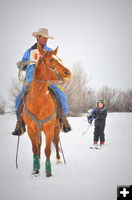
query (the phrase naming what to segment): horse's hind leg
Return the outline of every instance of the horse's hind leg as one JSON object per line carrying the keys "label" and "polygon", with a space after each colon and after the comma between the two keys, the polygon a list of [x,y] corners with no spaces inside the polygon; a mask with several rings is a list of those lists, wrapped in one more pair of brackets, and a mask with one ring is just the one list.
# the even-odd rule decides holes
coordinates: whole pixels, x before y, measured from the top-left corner
{"label": "horse's hind leg", "polygon": [[53,142],[55,146],[56,152],[56,161],[57,163],[61,163],[59,151],[59,139],[60,141],[59,137],[60,129],[60,125],[58,121],[56,128],[55,126],[54,130],[55,132]]}

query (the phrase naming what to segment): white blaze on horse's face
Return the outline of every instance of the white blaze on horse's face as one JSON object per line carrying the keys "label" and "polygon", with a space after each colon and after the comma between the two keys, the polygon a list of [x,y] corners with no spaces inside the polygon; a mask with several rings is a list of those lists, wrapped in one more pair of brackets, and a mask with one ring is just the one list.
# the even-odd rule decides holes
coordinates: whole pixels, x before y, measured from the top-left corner
{"label": "white blaze on horse's face", "polygon": [[71,77],[71,73],[68,69],[63,63],[60,58],[59,58],[54,54],[52,54],[48,61],[50,62],[51,61],[50,65],[51,64],[50,68],[51,66],[52,71],[60,77],[61,77],[62,81],[68,81]]}
{"label": "white blaze on horse's face", "polygon": [[56,55],[52,55],[52,59],[53,58],[59,62],[63,67],[67,67],[65,66],[64,65],[61,60],[62,59],[59,59]]}

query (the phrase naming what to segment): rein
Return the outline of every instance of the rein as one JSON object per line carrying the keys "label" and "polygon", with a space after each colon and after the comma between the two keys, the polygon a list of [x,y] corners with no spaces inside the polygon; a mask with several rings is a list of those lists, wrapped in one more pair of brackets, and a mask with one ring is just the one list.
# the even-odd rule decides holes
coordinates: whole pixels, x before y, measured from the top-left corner
{"label": "rein", "polygon": [[62,78],[56,69],[57,68],[51,68],[47,67],[47,66],[44,62],[43,60],[44,56],[41,58],[40,58],[44,67],[45,68],[46,68],[51,71],[55,73],[55,74],[58,79],[57,81],[53,80],[48,81],[50,80],[45,81],[41,80],[40,80],[33,78],[34,81],[45,84],[47,83],[48,84],[55,83],[59,83],[57,84],[62,83],[63,78]]}
{"label": "rein", "polygon": [[[42,56],[39,60],[40,62],[40,59],[41,59],[43,66],[49,70],[55,73],[55,74],[58,79],[57,81],[53,80],[48,81],[38,80],[34,78],[33,79],[34,81],[45,84],[47,83],[49,84],[54,83],[58,83],[58,84],[62,83],[63,78],[62,78],[56,69],[57,68],[50,68],[46,66],[43,60],[43,59],[45,55],[43,55],[43,58]],[[17,62],[17,66],[20,66],[18,74],[18,78],[21,83],[23,83],[21,84],[27,86],[31,83],[25,82],[25,80],[23,80],[22,75],[22,71],[24,71],[24,67],[29,64],[31,64],[29,63],[36,64],[37,66],[38,61],[29,60],[29,61],[22,62],[20,61]]]}
{"label": "rein", "polygon": [[46,66],[44,62],[42,58],[42,63],[44,67],[51,71],[55,73],[55,74],[58,79],[58,81],[62,81],[63,79],[60,75],[56,69],[57,68],[51,68],[47,67],[47,64]]}
{"label": "rein", "polygon": [[25,81],[22,76],[22,71],[24,71],[24,67],[29,64],[31,63],[36,64],[38,63],[35,61],[30,60],[28,61],[24,61],[26,62],[19,61],[17,62],[17,66],[20,67],[18,73],[18,78],[21,83],[23,83],[21,84],[27,86],[31,83],[25,82]]}

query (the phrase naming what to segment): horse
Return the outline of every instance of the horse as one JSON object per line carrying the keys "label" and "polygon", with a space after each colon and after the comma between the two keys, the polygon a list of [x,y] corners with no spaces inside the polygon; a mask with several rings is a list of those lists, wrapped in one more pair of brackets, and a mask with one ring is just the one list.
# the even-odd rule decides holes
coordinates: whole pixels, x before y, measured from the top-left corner
{"label": "horse", "polygon": [[71,78],[71,72],[64,65],[61,60],[57,56],[58,47],[52,51],[44,51],[38,43],[38,48],[40,55],[40,57],[36,65],[34,72],[33,78],[29,88],[29,92],[24,101],[24,108],[22,113],[23,119],[27,127],[27,132],[32,144],[33,160],[33,168],[32,175],[35,176],[39,175],[40,167],[40,160],[41,142],[41,136],[42,131],[45,135],[45,152],[46,158],[45,165],[46,177],[52,176],[51,164],[50,159],[52,142],[54,142],[56,150],[56,158],[58,162],[60,162],[59,147],[60,120],[57,117],[56,104],[53,98],[49,92],[48,87],[51,83],[64,83]]}

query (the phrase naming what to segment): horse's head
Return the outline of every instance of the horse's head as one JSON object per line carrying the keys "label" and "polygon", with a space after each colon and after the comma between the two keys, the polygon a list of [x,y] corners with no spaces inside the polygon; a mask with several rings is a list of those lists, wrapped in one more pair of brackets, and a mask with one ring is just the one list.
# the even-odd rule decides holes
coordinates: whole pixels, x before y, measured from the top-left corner
{"label": "horse's head", "polygon": [[38,63],[36,69],[38,68],[38,73],[42,75],[40,76],[39,74],[39,78],[42,80],[47,81],[49,80],[54,81],[60,81],[65,82],[71,78],[71,73],[64,65],[61,60],[55,55],[57,55],[58,47],[54,50],[52,51],[45,51],[40,47],[42,46],[38,45],[38,49],[41,55]]}

